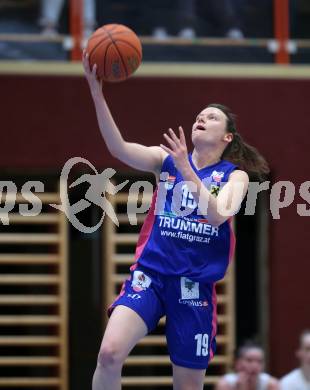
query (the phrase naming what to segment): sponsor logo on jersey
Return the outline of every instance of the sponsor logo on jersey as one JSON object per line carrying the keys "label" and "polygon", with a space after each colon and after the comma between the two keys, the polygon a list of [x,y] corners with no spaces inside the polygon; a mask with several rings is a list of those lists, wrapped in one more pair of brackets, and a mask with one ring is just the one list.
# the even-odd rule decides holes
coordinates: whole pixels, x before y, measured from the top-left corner
{"label": "sponsor logo on jersey", "polygon": [[150,286],[151,282],[151,278],[144,274],[142,271],[137,270],[135,271],[134,271],[132,283],[131,285],[134,291],[139,292],[145,290]]}
{"label": "sponsor logo on jersey", "polygon": [[199,282],[195,282],[185,277],[181,277],[181,299],[199,299]]}
{"label": "sponsor logo on jersey", "polygon": [[211,179],[216,182],[219,183],[220,183],[222,179],[224,176],[224,172],[219,172],[215,170],[214,170],[211,175]]}
{"label": "sponsor logo on jersey", "polygon": [[211,185],[210,189],[210,193],[215,196],[218,196],[220,188],[219,186],[215,185]]}
{"label": "sponsor logo on jersey", "polygon": [[213,236],[218,237],[219,233],[219,227],[211,226],[206,219],[200,219],[196,220],[185,217],[181,218],[174,218],[169,216],[159,215],[159,227],[166,229],[166,228],[179,231],[178,234],[181,232],[197,233],[209,236]]}
{"label": "sponsor logo on jersey", "polygon": [[176,178],[175,176],[169,176],[165,183],[165,187],[167,190],[171,190],[173,188]]}
{"label": "sponsor logo on jersey", "polygon": [[180,282],[181,280],[181,297],[179,300],[179,304],[182,304],[190,306],[201,307],[207,307],[208,305],[208,301],[199,299],[199,282],[195,282],[190,279],[185,277],[181,277]]}
{"label": "sponsor logo on jersey", "polygon": [[179,304],[182,304],[190,306],[201,307],[207,307],[208,305],[208,301],[206,300],[192,300],[194,299],[189,300],[185,300],[179,299]]}

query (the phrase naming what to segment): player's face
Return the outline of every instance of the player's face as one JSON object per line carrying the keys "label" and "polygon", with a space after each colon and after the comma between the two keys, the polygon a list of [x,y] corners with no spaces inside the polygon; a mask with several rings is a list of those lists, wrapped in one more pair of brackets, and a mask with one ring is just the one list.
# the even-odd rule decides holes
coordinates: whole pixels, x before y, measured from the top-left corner
{"label": "player's face", "polygon": [[252,376],[256,376],[260,374],[263,370],[264,362],[264,358],[263,353],[260,349],[252,348],[246,351],[242,357],[241,370],[242,371],[246,372],[248,375]]}
{"label": "player's face", "polygon": [[234,368],[235,366],[235,371],[237,372],[241,372],[243,369],[243,359],[241,358],[237,358],[235,361]]}
{"label": "player's face", "polygon": [[227,117],[220,109],[212,107],[208,107],[198,114],[192,128],[192,140],[195,147],[198,143],[203,144],[211,144],[216,145],[222,143],[226,143],[231,141],[232,137],[231,133],[227,133],[226,129],[227,127]]}
{"label": "player's face", "polygon": [[303,338],[301,346],[298,352],[298,355],[301,365],[310,367],[310,334],[308,334],[303,337]]}

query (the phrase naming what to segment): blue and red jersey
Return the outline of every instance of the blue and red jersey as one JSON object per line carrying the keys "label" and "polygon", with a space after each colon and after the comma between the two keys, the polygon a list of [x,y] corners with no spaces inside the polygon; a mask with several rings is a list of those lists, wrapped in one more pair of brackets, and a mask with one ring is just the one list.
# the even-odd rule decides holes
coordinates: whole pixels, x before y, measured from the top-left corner
{"label": "blue and red jersey", "polygon": [[[214,282],[223,278],[233,254],[235,245],[235,237],[231,227],[231,218],[218,227],[210,225],[207,215],[201,214],[193,197],[181,174],[177,170],[170,155],[164,160],[161,171],[161,179],[154,193],[151,206],[141,231],[137,245],[135,258],[137,263],[132,268],[139,264],[164,275],[175,275],[184,276],[194,281]],[[223,160],[199,170],[193,165],[191,153],[189,159],[192,168],[213,195],[217,196],[222,184],[228,181],[229,176],[237,167],[229,161]]]}

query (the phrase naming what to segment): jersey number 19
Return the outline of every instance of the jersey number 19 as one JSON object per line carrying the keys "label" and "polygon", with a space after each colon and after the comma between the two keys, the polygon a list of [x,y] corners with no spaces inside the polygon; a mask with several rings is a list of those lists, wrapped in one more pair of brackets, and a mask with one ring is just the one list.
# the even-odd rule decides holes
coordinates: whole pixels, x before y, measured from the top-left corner
{"label": "jersey number 19", "polygon": [[196,356],[207,356],[208,354],[208,338],[209,340],[208,334],[196,334],[195,337],[196,343],[197,341]]}

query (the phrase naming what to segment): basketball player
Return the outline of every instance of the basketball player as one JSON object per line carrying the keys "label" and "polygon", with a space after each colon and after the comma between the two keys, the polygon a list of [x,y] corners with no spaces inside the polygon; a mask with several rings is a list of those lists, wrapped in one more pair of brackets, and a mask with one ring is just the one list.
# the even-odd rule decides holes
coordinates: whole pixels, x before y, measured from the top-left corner
{"label": "basketball player", "polygon": [[[230,217],[237,212],[246,193],[249,179],[246,170],[262,173],[268,170],[267,164],[254,148],[244,143],[236,129],[232,114],[224,106],[213,104],[202,110],[195,119],[191,135],[194,148],[193,153],[188,153],[184,132],[180,126],[178,135],[171,128],[164,136],[165,144],[150,147],[126,141],[117,127],[110,112],[102,92],[102,85],[96,76],[96,64],[90,70],[88,53],[83,53],[83,65],[94,103],[101,133],[111,154],[132,168],[155,173],[159,187],[154,194],[152,204],[137,243],[135,264],[131,268],[131,276],[124,283],[119,296],[108,309],[109,319],[99,352],[97,365],[93,380],[93,390],[121,390],[121,372],[124,361],[137,342],[155,328],[160,318],[165,315],[167,344],[173,368],[173,385],[175,390],[202,390],[206,368],[215,351],[216,321],[216,303],[215,282],[223,278],[234,250],[234,238],[230,224]],[[229,214],[221,212],[227,203],[230,207]],[[176,198],[176,205],[171,201]],[[188,215],[184,216],[184,208]]]}
{"label": "basketball player", "polygon": [[282,378],[280,382],[280,386],[281,390],[310,390],[310,329],[303,331],[300,336],[299,343],[299,347],[296,353],[296,355],[300,363],[300,366],[287,374]]}
{"label": "basketball player", "polygon": [[217,385],[216,390],[279,390],[279,385],[277,380],[263,371],[264,365],[264,353],[261,347],[252,343],[248,343],[238,349],[236,363],[236,373],[230,373],[223,376]]}

